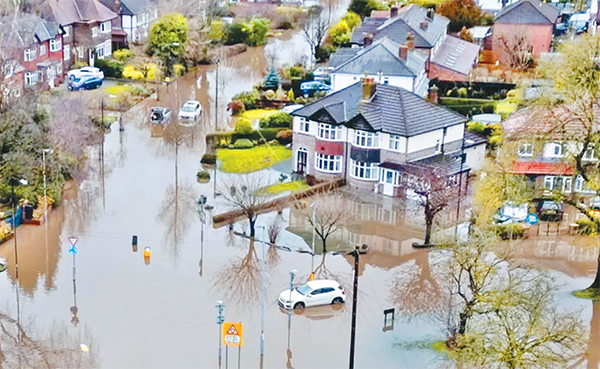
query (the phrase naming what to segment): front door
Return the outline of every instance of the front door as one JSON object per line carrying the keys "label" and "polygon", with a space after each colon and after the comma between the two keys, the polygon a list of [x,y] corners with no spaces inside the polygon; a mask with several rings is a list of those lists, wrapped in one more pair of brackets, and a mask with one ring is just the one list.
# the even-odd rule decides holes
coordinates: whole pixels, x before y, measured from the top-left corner
{"label": "front door", "polygon": [[383,194],[389,196],[394,196],[394,194],[395,172],[391,170],[386,170],[384,175]]}
{"label": "front door", "polygon": [[297,155],[297,172],[301,174],[305,174],[307,161],[307,152],[303,150],[298,150]]}

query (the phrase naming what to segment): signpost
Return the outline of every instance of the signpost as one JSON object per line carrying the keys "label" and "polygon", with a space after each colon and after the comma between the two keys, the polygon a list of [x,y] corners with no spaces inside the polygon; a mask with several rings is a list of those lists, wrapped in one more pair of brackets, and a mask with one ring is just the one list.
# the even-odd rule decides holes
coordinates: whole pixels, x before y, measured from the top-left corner
{"label": "signpost", "polygon": [[68,252],[73,255],[73,295],[74,303],[70,310],[73,315],[71,322],[76,326],[79,321],[77,314],[78,311],[76,299],[76,255],[78,251],[76,245],[78,241],[77,237],[72,236],[68,238],[71,245]]}
{"label": "signpost", "polygon": [[222,326],[222,344],[226,346],[226,355],[225,366],[227,369],[228,363],[228,354],[227,356],[229,346],[238,346],[238,368],[240,368],[241,351],[241,347],[243,344],[243,327],[242,323],[224,322]]}

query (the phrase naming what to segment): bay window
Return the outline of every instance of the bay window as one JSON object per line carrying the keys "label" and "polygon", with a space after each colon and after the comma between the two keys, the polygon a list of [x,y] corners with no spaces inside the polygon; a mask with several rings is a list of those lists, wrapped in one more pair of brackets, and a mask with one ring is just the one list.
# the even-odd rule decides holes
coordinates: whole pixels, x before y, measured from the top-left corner
{"label": "bay window", "polygon": [[316,154],[315,168],[321,171],[338,173],[342,171],[341,170],[342,156],[338,156],[321,154]]}
{"label": "bay window", "polygon": [[356,161],[351,158],[351,168],[350,175],[355,178],[367,180],[378,180],[379,169],[377,163],[372,163]]}
{"label": "bay window", "polygon": [[378,135],[375,133],[357,130],[358,131],[355,131],[354,143],[356,146],[365,147],[377,147],[378,145]]}
{"label": "bay window", "polygon": [[342,140],[342,126],[334,126],[327,124],[319,123],[317,135],[321,139],[334,141],[338,141]]}
{"label": "bay window", "polygon": [[561,192],[570,193],[572,190],[572,177],[568,176],[544,176],[544,188],[545,190]]}

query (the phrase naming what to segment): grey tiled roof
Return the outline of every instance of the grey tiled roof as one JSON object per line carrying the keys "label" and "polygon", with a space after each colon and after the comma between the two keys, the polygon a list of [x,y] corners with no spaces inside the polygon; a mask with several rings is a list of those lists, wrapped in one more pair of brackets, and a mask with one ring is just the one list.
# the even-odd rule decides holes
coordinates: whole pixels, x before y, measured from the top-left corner
{"label": "grey tiled roof", "polygon": [[17,18],[9,17],[0,20],[0,29],[3,29],[0,33],[1,40],[0,45],[6,48],[17,48],[28,47],[36,43],[46,41],[52,39],[62,32],[59,24],[45,21],[37,15],[24,13]]}
{"label": "grey tiled roof", "polygon": [[454,175],[463,172],[470,171],[471,168],[465,163],[462,163],[461,157],[459,152],[459,155],[440,154],[432,157],[426,158],[411,162],[412,163],[417,165],[432,166],[441,169],[448,175]]}
{"label": "grey tiled roof", "polygon": [[559,10],[551,5],[543,3],[538,0],[521,0],[503,8],[496,16],[495,23],[514,24],[554,24],[556,21],[559,14]]}
{"label": "grey tiled roof", "polygon": [[[150,6],[149,1],[143,0],[121,0],[121,8],[118,15],[133,15],[145,13],[148,8],[149,10]],[[99,0],[101,3],[111,10],[114,10],[114,6],[115,0]]]}
{"label": "grey tiled roof", "polygon": [[59,23],[64,26],[75,23],[102,22],[114,19],[117,15],[98,0],[47,0],[41,6],[39,12],[42,17],[50,21]]}
{"label": "grey tiled roof", "polygon": [[423,68],[426,61],[426,57],[420,53],[415,51],[409,52],[407,60],[402,60],[399,55],[400,44],[393,42],[386,37],[376,41],[368,47],[362,50],[335,69],[334,73],[362,74],[366,73],[373,74],[382,73],[383,75],[416,77]]}
{"label": "grey tiled roof", "polygon": [[[411,32],[415,35],[415,46],[418,48],[432,48],[440,38],[444,37],[449,21],[448,19],[438,14],[434,14],[433,20],[429,20],[426,9],[414,4],[410,4],[400,9],[396,17],[387,19],[373,19],[367,18],[363,24],[356,29],[351,38],[351,43],[363,44],[364,33],[372,33],[375,40],[383,37],[387,37],[396,42],[402,44],[406,41],[408,33]],[[426,29],[421,28],[421,23],[427,20],[429,21]]]}
{"label": "grey tiled roof", "polygon": [[[374,96],[367,102],[362,102],[362,86],[360,82],[335,92],[294,112],[293,115],[299,116],[331,124],[351,126],[351,122],[360,122],[362,128],[366,122],[374,130],[409,137],[446,127],[466,122],[467,118],[440,106],[432,104],[415,94],[404,89],[389,85],[377,84]],[[352,119],[359,115],[363,116],[364,120]],[[319,120],[320,115],[327,119]]]}
{"label": "grey tiled roof", "polygon": [[484,143],[488,141],[487,137],[483,135],[471,132],[465,129],[464,134],[464,147],[467,148],[474,146],[476,146]]}
{"label": "grey tiled roof", "polygon": [[448,36],[437,51],[430,62],[448,69],[468,76],[477,60],[479,54],[480,48],[479,46],[452,36]]}
{"label": "grey tiled roof", "polygon": [[329,66],[334,68],[340,65],[350,59],[363,49],[356,47],[350,48],[338,48],[334,54],[330,56],[329,62]]}

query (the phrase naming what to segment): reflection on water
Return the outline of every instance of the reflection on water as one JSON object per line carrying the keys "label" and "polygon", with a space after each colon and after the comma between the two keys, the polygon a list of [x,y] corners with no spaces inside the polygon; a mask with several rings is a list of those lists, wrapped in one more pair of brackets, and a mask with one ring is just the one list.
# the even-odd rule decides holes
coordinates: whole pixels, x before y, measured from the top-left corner
{"label": "reflection on water", "polygon": [[166,190],[165,197],[159,210],[158,219],[166,224],[165,243],[175,260],[179,255],[179,246],[190,226],[195,221],[195,200],[196,194],[191,184],[187,183],[180,185],[177,183],[174,185],[169,185]]}
{"label": "reflection on water", "polygon": [[593,313],[590,325],[590,336],[586,353],[587,363],[587,369],[598,369],[600,362],[600,301],[593,301]]}

